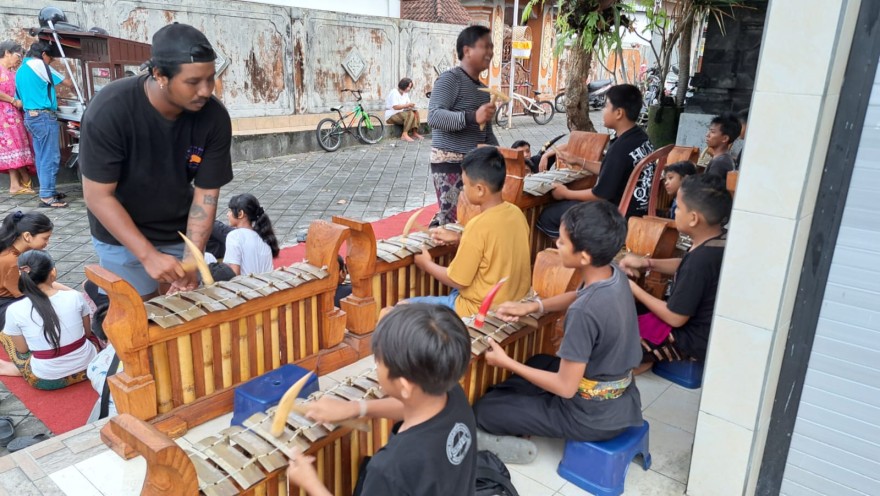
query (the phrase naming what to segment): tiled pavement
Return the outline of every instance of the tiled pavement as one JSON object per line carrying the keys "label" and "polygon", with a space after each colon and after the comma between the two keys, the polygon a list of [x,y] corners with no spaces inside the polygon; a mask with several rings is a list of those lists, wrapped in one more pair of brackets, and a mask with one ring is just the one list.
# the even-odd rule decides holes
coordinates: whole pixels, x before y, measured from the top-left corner
{"label": "tiled pavement", "polygon": [[[147,466],[142,458],[124,461],[101,444],[98,432],[105,421],[101,421],[51,439],[29,449],[0,459],[0,494],[33,495],[43,494],[76,496],[85,495],[126,496],[139,494]],[[687,481],[695,425],[701,391],[683,389],[648,372],[635,380],[641,394],[644,415],[650,424],[650,449],[653,462],[649,471],[643,471],[640,464],[630,463],[626,479],[625,495],[670,496],[683,494]],[[535,438],[539,451],[537,461],[527,465],[508,465],[514,485],[522,496],[583,496],[588,494],[557,475],[556,468],[562,455],[563,440]],[[191,449],[192,445],[228,426],[231,419],[230,413],[194,428],[176,442],[184,448]],[[359,373],[375,365],[371,356],[320,378],[321,389],[325,389],[345,378]]]}
{"label": "tiled pavement", "polygon": [[[307,227],[311,220],[340,214],[367,220],[375,220],[432,203],[435,197],[427,175],[430,141],[407,143],[388,139],[377,145],[348,147],[332,154],[316,152],[235,164],[235,180],[222,191],[221,206],[234,194],[249,192],[256,194],[271,217],[283,246],[295,243],[296,232]],[[98,437],[100,422],[56,437],[28,450],[0,458],[0,495],[57,494],[138,494],[145,467],[142,460],[124,462],[103,447]],[[646,472],[631,464],[627,479],[627,494],[656,495],[683,494],[686,482],[700,392],[685,390],[649,373],[637,378],[645,416],[651,424],[652,469]],[[84,265],[95,262],[80,188],[74,184],[62,187],[72,198],[70,209],[45,211],[56,225],[49,249],[57,261],[60,282],[73,286],[82,282]],[[562,453],[562,441],[538,438],[541,455],[532,465],[510,465],[514,484],[523,496],[560,495],[581,495],[586,493],[557,476],[555,470]],[[567,132],[563,114],[546,126],[538,126],[526,117],[515,118],[513,131],[496,130],[502,144],[508,145],[516,139],[527,139],[535,148],[551,137]],[[16,414],[17,434],[45,432],[45,428],[0,384],[0,414]],[[0,212],[35,208],[36,202],[0,193]],[[196,429],[183,439],[198,440],[218,424],[229,421],[226,417]],[[331,374],[325,381],[342,378],[369,364],[369,359]],[[218,217],[223,218],[226,209],[220,209]]]}

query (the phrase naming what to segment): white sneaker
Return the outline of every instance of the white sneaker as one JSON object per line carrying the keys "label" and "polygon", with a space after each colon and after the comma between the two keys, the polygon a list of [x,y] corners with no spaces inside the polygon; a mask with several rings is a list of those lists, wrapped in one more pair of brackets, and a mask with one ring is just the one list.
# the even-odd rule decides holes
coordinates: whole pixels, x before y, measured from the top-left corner
{"label": "white sneaker", "polygon": [[530,440],[514,436],[505,436],[489,434],[477,428],[477,442],[478,450],[487,450],[493,453],[505,463],[516,464],[528,464],[532,462],[536,459],[538,452],[536,444]]}

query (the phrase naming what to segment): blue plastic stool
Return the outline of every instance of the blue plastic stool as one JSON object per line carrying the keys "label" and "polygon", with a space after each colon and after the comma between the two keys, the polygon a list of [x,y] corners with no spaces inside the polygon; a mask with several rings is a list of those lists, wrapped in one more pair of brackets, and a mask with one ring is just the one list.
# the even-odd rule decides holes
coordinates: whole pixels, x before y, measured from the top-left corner
{"label": "blue plastic stool", "polygon": [[623,493],[626,476],[631,461],[638,455],[642,454],[642,465],[645,471],[651,467],[651,457],[649,451],[649,425],[646,420],[641,427],[632,427],[613,439],[601,442],[579,442],[566,440],[563,457],[558,466],[557,472],[561,477],[582,489],[598,496],[617,496]]}
{"label": "blue plastic stool", "polygon": [[701,387],[704,366],[704,362],[700,361],[662,361],[654,363],[652,370],[655,374],[676,384],[689,389],[697,389]]}
{"label": "blue plastic stool", "polygon": [[[255,413],[264,412],[278,403],[283,395],[292,385],[310,371],[295,365],[287,364],[251,380],[236,388],[234,392],[234,403],[232,425],[242,425],[245,420]],[[319,390],[318,377],[314,375],[309,378],[298,397],[303,398]]]}

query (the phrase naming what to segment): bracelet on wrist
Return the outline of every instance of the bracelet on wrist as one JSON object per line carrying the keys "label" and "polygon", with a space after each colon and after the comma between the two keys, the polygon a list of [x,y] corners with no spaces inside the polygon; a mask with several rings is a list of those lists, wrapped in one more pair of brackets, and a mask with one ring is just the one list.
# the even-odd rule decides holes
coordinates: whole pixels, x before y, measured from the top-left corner
{"label": "bracelet on wrist", "polygon": [[541,299],[540,298],[536,298],[536,300],[535,300],[539,306],[539,313],[542,313],[542,315],[545,311],[543,303]]}
{"label": "bracelet on wrist", "polygon": [[362,418],[366,416],[367,412],[367,405],[366,400],[362,399],[358,401],[359,411],[359,413],[357,418]]}

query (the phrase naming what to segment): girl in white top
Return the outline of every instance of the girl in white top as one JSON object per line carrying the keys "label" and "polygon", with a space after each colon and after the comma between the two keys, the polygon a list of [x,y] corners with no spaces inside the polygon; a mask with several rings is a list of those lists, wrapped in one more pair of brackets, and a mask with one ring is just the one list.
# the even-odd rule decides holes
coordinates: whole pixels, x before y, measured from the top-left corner
{"label": "girl in white top", "polygon": [[18,260],[20,270],[19,289],[25,297],[8,306],[5,327],[0,340],[13,362],[0,361],[0,375],[21,376],[32,386],[38,389],[59,389],[86,379],[86,366],[97,354],[96,346],[89,340],[91,335],[88,306],[79,291],[61,290],[54,286],[57,274],[53,260],[45,251],[31,250],[21,255]]}
{"label": "girl in white top", "polygon": [[230,266],[237,275],[268,272],[274,270],[273,259],[278,256],[279,248],[270,220],[256,198],[250,194],[242,194],[233,197],[230,201],[227,216],[230,227],[236,228],[227,235],[224,263]]}
{"label": "girl in white top", "polygon": [[413,87],[413,83],[411,79],[407,78],[403,78],[399,83],[397,88],[390,91],[386,101],[386,110],[385,115],[386,123],[394,125],[400,125],[404,128],[400,139],[411,142],[414,141],[408,134],[411,130],[413,137],[423,140],[423,136],[417,132],[420,121],[419,115],[414,103],[410,102],[409,93]]}

